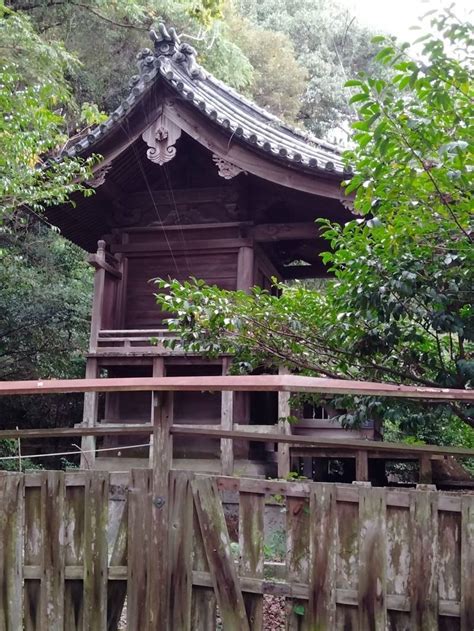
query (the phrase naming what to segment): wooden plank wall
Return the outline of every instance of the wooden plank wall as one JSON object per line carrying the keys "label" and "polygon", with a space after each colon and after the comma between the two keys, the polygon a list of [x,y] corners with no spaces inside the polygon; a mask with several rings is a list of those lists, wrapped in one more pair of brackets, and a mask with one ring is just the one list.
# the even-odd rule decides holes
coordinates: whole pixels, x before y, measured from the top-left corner
{"label": "wooden plank wall", "polygon": [[[413,490],[371,488],[369,484],[339,485],[324,483],[274,481],[171,471],[167,494],[163,488],[157,496],[158,485],[152,470],[140,470],[125,474],[97,472],[43,472],[23,474],[0,473],[0,631],[87,631],[114,631],[127,596],[128,631],[157,629],[156,619],[169,621],[168,629],[208,631],[219,628],[254,631],[264,628],[270,596],[283,599],[287,630],[424,630],[471,631],[474,627],[474,494],[441,493],[426,487]],[[264,517],[269,502],[279,504],[284,514],[281,537],[286,547],[284,563],[274,562]],[[222,493],[238,499],[238,517],[230,530]],[[162,497],[168,506],[166,523],[155,517]],[[170,591],[160,589],[167,574]]]}
{"label": "wooden plank wall", "polygon": [[207,283],[211,285],[215,284],[222,288],[231,290],[236,289],[237,269],[237,250],[231,251],[177,253],[173,255],[157,254],[128,258],[128,271],[126,295],[125,318],[126,329],[157,327],[168,314],[159,311],[154,295],[158,289],[150,280],[159,277],[166,279],[170,277],[183,281],[193,277],[205,279]]}

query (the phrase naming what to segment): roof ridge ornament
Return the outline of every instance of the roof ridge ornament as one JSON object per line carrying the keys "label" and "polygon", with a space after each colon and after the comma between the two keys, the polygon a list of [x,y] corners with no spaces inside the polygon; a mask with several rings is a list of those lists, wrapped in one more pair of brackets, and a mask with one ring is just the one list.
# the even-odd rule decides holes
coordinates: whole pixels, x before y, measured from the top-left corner
{"label": "roof ridge ornament", "polygon": [[185,42],[181,42],[174,28],[167,29],[165,23],[160,23],[155,31],[153,28],[150,32],[150,38],[154,44],[156,58],[165,57],[170,58],[182,67],[192,79],[205,79],[206,75],[201,67],[197,62],[197,52],[191,45]]}

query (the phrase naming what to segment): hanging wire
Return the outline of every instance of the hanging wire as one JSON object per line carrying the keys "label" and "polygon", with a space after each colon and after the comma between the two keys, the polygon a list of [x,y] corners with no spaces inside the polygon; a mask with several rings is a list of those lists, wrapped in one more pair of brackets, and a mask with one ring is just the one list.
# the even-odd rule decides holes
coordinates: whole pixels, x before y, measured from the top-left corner
{"label": "hanging wire", "polygon": [[184,253],[186,265],[188,270],[189,276],[193,275],[192,274],[191,268],[187,253],[187,245],[186,236],[182,225],[181,220],[176,201],[173,188],[171,183],[171,179],[169,174],[168,169],[166,164],[164,164],[163,169],[169,194],[172,202],[177,219],[180,230],[179,230],[184,247]]}
{"label": "hanging wire", "polygon": [[[22,461],[26,460],[39,458],[63,456],[74,455],[78,455],[88,453],[93,453],[111,451],[121,451],[127,449],[146,447],[150,447],[150,442],[144,444],[128,445],[121,447],[114,447],[85,450],[79,449],[75,451],[61,452],[57,452],[44,454],[22,455],[20,457]],[[14,460],[18,460],[20,456],[16,455],[14,456],[4,456],[0,457],[0,461]]]}
{"label": "hanging wire", "polygon": [[[148,178],[144,169],[138,152],[134,142],[132,142],[132,149],[134,153],[136,161],[137,161],[149,195],[151,200],[158,220],[162,228],[166,243],[172,259],[177,274],[179,277],[180,272],[172,247],[165,229],[163,227],[163,222],[156,203],[154,198]],[[122,128],[130,139],[131,139],[127,129],[122,125]]]}

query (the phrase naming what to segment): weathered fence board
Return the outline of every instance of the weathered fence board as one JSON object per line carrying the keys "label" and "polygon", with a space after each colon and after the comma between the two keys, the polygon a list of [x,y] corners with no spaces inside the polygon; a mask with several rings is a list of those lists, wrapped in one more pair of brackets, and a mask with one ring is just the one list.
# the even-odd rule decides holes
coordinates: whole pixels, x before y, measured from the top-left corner
{"label": "weathered fence board", "polygon": [[[241,493],[239,507],[239,538],[240,560],[239,575],[245,577],[263,579],[264,575],[264,519],[265,495],[254,493]],[[247,594],[244,598],[249,626],[251,631],[260,631],[263,627],[263,595]]]}
{"label": "weathered fence board", "polygon": [[177,475],[173,472],[170,478],[170,528],[169,545],[170,551],[169,556],[170,568],[169,573],[170,577],[169,581],[171,586],[170,595],[170,625],[172,629],[191,629],[191,615],[193,544],[193,500],[190,475]]}
{"label": "weathered fence board", "polygon": [[235,629],[242,631],[250,631],[243,598],[232,554],[225,518],[217,488],[215,482],[203,477],[195,480],[191,483],[200,526],[203,536],[203,542],[222,621],[224,628]]}
{"label": "weathered fence board", "polygon": [[84,628],[93,631],[102,631],[106,629],[107,619],[107,591],[108,569],[108,545],[107,536],[108,514],[109,478],[107,473],[99,472],[88,472],[86,476],[84,504],[84,569],[83,576],[84,598]]}
{"label": "weathered fence board", "polygon": [[412,537],[412,558],[410,594],[411,602],[411,624],[412,628],[424,631],[436,631],[438,627],[438,527],[437,493],[433,492],[418,491],[411,494],[411,505],[410,510]]}
{"label": "weathered fence board", "polygon": [[468,631],[474,628],[474,495],[462,497],[461,547],[461,556],[460,560],[461,570],[461,614],[460,619],[461,631]]}
{"label": "weathered fence board", "polygon": [[60,629],[64,626],[65,550],[64,502],[65,496],[64,473],[59,471],[50,471],[43,474],[41,506],[42,538],[43,536],[42,549],[41,577],[42,582],[41,595],[41,623],[43,629]]}
{"label": "weathered fence board", "polygon": [[[286,497],[286,568],[288,581],[305,584],[309,582],[309,531],[310,523],[309,516],[310,512],[308,500],[302,498]],[[303,618],[301,614],[305,612],[307,604],[303,599],[286,599],[286,614],[288,631],[299,631]]]}
{"label": "weathered fence board", "polygon": [[361,487],[359,494],[360,498],[359,509],[359,620],[360,629],[371,631],[385,631],[387,623],[386,616],[386,508],[385,489]]}
{"label": "weathered fence board", "polygon": [[22,628],[23,593],[22,584],[22,538],[24,505],[22,497],[24,480],[22,475],[4,474],[0,476],[0,630],[5,631]]}
{"label": "weathered fence board", "polygon": [[334,486],[329,484],[318,484],[313,486],[310,497],[310,575],[308,613],[309,629],[331,629],[335,627],[336,617],[336,581],[337,527],[336,500]]}
{"label": "weathered fence board", "polygon": [[150,535],[151,503],[152,499],[151,486],[151,475],[149,470],[132,470],[131,475],[131,483],[128,500],[128,573],[127,612],[127,627],[129,631],[148,628],[147,602],[149,557],[150,547],[149,539]]}
{"label": "weathered fence board", "polygon": [[[192,602],[191,623],[191,629],[198,631],[206,631],[215,624],[216,616],[216,598],[213,590],[208,587],[199,586],[195,586],[193,577]],[[208,564],[198,517],[196,507],[193,508],[193,576],[195,572],[209,572],[209,564]]]}
{"label": "weathered fence board", "polygon": [[[165,569],[171,598],[153,609],[168,607],[169,625],[158,625],[162,630],[211,631],[218,628],[219,617],[224,629],[261,630],[265,623],[265,598],[285,598],[287,631],[366,629],[472,631],[474,616],[474,494],[453,495],[429,490],[374,489],[369,486],[276,481],[214,476],[172,470],[167,491],[169,519],[161,525],[168,552]],[[0,631],[45,631],[116,631],[126,593],[129,630],[150,631],[150,600],[158,596],[150,587],[150,575],[156,570],[152,523],[155,499],[153,471],[144,469],[120,476],[120,506],[111,504],[117,500],[117,475],[103,472],[0,474]],[[264,513],[270,510],[287,511],[281,523],[287,563],[268,565]],[[219,489],[234,491],[239,518],[229,530]],[[236,537],[238,521],[238,560],[228,532]]]}

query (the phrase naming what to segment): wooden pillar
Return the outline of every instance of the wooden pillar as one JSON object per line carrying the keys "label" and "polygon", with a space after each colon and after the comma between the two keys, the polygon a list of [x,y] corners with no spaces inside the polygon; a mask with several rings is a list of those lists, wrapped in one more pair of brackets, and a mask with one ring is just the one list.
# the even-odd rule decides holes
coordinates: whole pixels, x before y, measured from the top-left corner
{"label": "wooden pillar", "polygon": [[[152,374],[153,377],[164,377],[165,373],[164,358],[162,357],[153,357]],[[149,466],[151,470],[153,468],[154,458],[154,433],[150,437],[149,460]],[[156,401],[152,392],[151,403],[151,421],[153,424],[153,420],[156,413],[155,407]]]}
{"label": "wooden pillar", "polygon": [[147,601],[149,605],[149,629],[161,629],[167,631],[169,627],[169,524],[169,476],[172,463],[173,443],[170,428],[173,422],[173,392],[154,392],[152,410],[153,436],[152,507],[150,542],[150,553],[148,561],[149,591]]}
{"label": "wooden pillar", "polygon": [[432,484],[432,465],[431,460],[429,455],[422,455],[419,460],[419,483],[424,484]]}
{"label": "wooden pillar", "polygon": [[[221,396],[221,429],[224,430],[232,431],[233,427],[233,409],[234,393],[231,391],[222,391]],[[232,475],[234,471],[234,447],[232,439],[221,439],[221,470],[224,475]],[[222,374],[226,376],[230,362],[228,358],[223,358]]]}
{"label": "wooden pillar", "polygon": [[[97,392],[88,392],[84,394],[83,425],[89,427],[93,427],[97,424],[98,406],[98,398],[99,396]],[[96,438],[93,436],[83,436],[81,442],[81,448],[80,469],[90,469],[94,468],[95,460],[95,454]],[[98,377],[98,366],[97,359],[90,357],[87,361],[85,379],[94,379]]]}
{"label": "wooden pillar", "polygon": [[[278,392],[278,423],[280,432],[284,434],[291,434],[291,428],[287,419],[290,415],[290,392]],[[278,478],[287,478],[290,472],[291,463],[290,462],[290,448],[288,443],[278,443],[278,459],[277,463],[278,467]],[[280,367],[279,374],[289,374],[289,370],[284,367]]]}
{"label": "wooden pillar", "polygon": [[254,247],[245,246],[240,248],[239,247],[237,265],[237,281],[236,286],[237,290],[240,290],[248,292],[254,284]]}
{"label": "wooden pillar", "polygon": [[359,450],[356,455],[356,478],[355,476],[356,481],[369,481],[368,472],[368,456],[367,451],[363,450]]}
{"label": "wooden pillar", "polygon": [[[99,265],[96,269],[94,277],[94,289],[91,322],[90,339],[89,348],[90,352],[95,352],[97,348],[97,341],[102,322],[105,279],[106,270]],[[105,263],[105,252],[106,242],[102,240],[98,240],[97,258],[98,260]]]}

